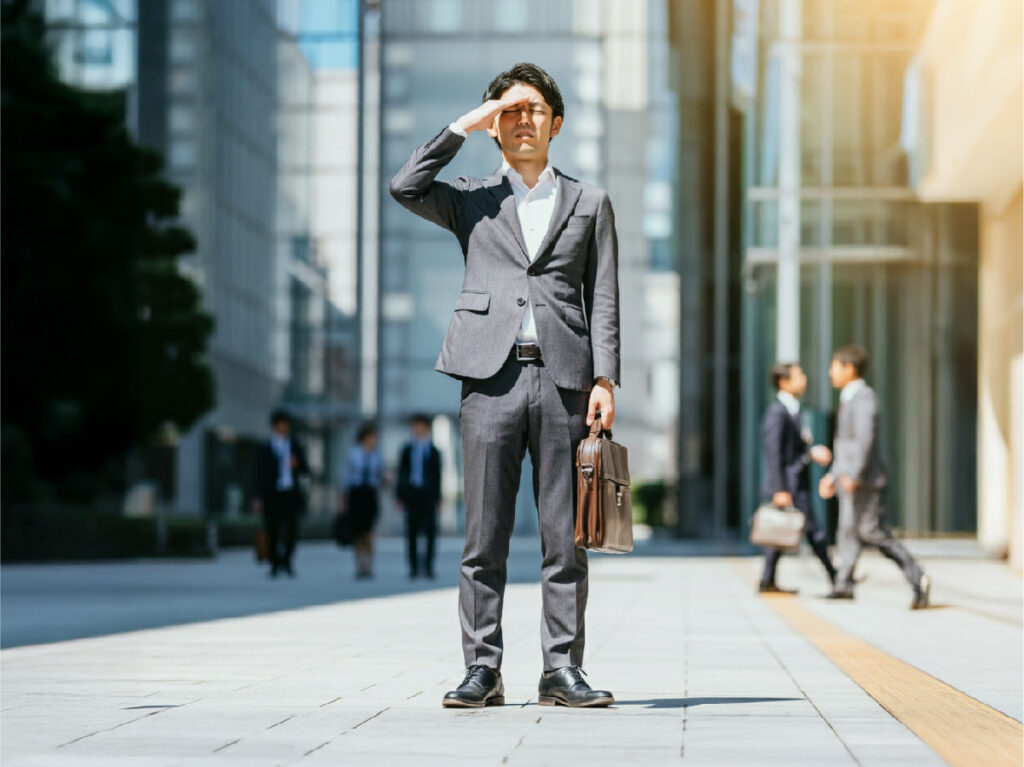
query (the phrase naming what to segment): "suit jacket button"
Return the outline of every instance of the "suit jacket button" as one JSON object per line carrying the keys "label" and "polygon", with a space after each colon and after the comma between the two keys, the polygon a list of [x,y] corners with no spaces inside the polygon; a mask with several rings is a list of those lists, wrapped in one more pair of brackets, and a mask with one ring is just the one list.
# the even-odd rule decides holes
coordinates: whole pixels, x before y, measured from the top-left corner
{"label": "suit jacket button", "polygon": [[518,306],[524,306],[526,302],[524,298],[520,297],[516,299],[516,302]]}

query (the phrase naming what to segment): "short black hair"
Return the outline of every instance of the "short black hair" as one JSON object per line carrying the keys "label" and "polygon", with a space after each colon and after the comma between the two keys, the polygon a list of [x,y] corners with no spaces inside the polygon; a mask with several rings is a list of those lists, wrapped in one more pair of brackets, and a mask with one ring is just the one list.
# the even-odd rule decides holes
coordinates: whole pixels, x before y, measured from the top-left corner
{"label": "short black hair", "polygon": [[869,355],[866,349],[858,345],[846,345],[838,348],[834,353],[832,358],[843,364],[852,364],[857,372],[858,376],[863,377],[866,373],[869,362]]}
{"label": "short black hair", "polygon": [[432,423],[432,419],[427,415],[423,413],[412,414],[409,420],[410,425],[423,424],[429,428]]}
{"label": "short black hair", "polygon": [[375,423],[368,421],[361,425],[357,433],[357,442],[362,443],[368,436],[377,434],[377,428]]}
{"label": "short black hair", "polygon": [[278,408],[272,411],[270,415],[269,422],[272,427],[283,421],[285,421],[291,424],[293,419],[290,413],[283,409]]}
{"label": "short black hair", "polygon": [[775,390],[779,390],[781,380],[788,380],[794,367],[798,367],[801,363],[793,361],[787,361],[785,362],[777,362],[772,365],[770,373],[772,384]]}
{"label": "short black hair", "polygon": [[[564,103],[559,89],[555,81],[545,70],[534,64],[525,62],[521,62],[516,64],[510,69],[499,74],[493,79],[483,94],[482,102],[499,98],[507,90],[517,84],[529,85],[537,89],[541,94],[546,102],[553,109],[553,117],[564,117]],[[500,143],[496,137],[495,142],[500,148]]]}

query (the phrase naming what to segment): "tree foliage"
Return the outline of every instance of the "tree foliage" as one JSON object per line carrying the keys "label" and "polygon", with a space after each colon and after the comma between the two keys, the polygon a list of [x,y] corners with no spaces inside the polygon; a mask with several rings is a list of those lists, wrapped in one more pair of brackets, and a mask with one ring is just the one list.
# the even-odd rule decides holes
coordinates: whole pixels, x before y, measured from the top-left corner
{"label": "tree foliage", "polygon": [[0,34],[0,112],[2,116],[0,182],[0,256],[2,391],[5,465],[24,464],[29,450],[34,474],[61,492],[94,493],[96,472],[133,447],[145,445],[168,422],[185,431],[214,404],[214,379],[205,357],[213,319],[202,310],[199,287],[179,272],[178,259],[196,248],[192,235],[178,224],[180,190],[162,178],[162,156],[135,143],[124,126],[124,94],[86,92],[59,81],[46,48],[42,21],[22,2],[4,3]]}

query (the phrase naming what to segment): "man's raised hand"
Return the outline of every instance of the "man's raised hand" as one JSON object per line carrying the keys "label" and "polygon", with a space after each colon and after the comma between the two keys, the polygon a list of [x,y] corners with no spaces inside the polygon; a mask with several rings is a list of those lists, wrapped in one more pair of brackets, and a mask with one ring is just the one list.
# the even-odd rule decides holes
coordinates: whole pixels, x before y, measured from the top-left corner
{"label": "man's raised hand", "polygon": [[476,108],[460,117],[455,123],[468,133],[486,129],[492,125],[496,115],[510,107],[527,103],[530,99],[529,95],[524,95],[520,92],[516,93],[516,89],[509,89],[514,96],[510,98],[488,100]]}

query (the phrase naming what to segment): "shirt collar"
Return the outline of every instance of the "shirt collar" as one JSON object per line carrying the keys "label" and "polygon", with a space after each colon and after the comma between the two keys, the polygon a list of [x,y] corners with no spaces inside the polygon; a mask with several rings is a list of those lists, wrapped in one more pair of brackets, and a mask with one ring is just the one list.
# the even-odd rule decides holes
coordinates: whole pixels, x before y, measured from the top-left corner
{"label": "shirt collar", "polygon": [[790,393],[783,391],[779,391],[777,395],[778,400],[782,403],[791,416],[794,416],[798,414],[800,410],[800,404],[798,399]]}
{"label": "shirt collar", "polygon": [[[511,166],[505,158],[502,159],[502,174],[509,178],[510,181],[525,186],[522,176]],[[541,173],[538,178],[538,186],[545,181],[549,181],[554,182],[555,176],[553,167],[549,161]]]}
{"label": "shirt collar", "polygon": [[858,392],[866,386],[866,382],[862,378],[858,378],[846,385],[840,392],[840,398],[841,402],[849,402],[852,398],[856,396]]}

